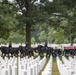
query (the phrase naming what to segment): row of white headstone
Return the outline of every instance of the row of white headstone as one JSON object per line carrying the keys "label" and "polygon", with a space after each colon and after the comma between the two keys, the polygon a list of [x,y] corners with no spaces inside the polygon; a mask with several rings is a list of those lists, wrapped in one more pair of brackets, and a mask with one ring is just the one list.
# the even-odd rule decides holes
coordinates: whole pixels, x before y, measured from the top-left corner
{"label": "row of white headstone", "polygon": [[18,58],[15,57],[11,58],[11,56],[9,60],[6,56],[4,60],[1,56],[0,59],[0,75],[38,75],[39,73],[42,69],[46,62],[46,57],[45,57],[41,60],[40,61],[40,56],[38,56],[38,57],[34,59],[34,57],[29,57],[31,58],[26,57],[22,58],[18,57]]}
{"label": "row of white headstone", "polygon": [[[57,65],[58,65],[58,69],[59,69],[60,75],[76,75],[76,73],[73,71],[76,70],[76,69],[73,70],[73,66],[76,65],[76,60],[75,63],[73,63],[68,60],[64,56],[62,56],[62,61],[60,59],[59,57],[57,57]],[[70,58],[70,57],[69,58]],[[73,58],[72,58],[73,59]],[[63,62],[62,62],[63,61]],[[76,67],[76,66],[75,67]]]}
{"label": "row of white headstone", "polygon": [[74,72],[75,75],[76,75],[76,57],[75,55],[73,59],[70,55],[69,57],[69,60],[71,64],[71,68]]}
{"label": "row of white headstone", "polygon": [[44,71],[42,71],[42,75],[52,75],[52,56],[50,56],[50,58],[45,68],[44,67]]}
{"label": "row of white headstone", "polygon": [[[66,59],[63,55],[62,59],[67,67],[72,71],[73,75],[76,75],[76,59],[71,57],[70,55],[68,59]],[[67,65],[67,63],[68,63],[68,64]]]}

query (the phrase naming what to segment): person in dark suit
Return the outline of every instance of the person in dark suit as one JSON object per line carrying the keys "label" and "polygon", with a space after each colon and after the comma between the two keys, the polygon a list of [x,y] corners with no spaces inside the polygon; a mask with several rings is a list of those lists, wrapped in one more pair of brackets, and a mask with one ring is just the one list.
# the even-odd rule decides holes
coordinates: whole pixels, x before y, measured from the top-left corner
{"label": "person in dark suit", "polygon": [[47,42],[45,42],[45,47],[47,47]]}
{"label": "person in dark suit", "polygon": [[9,43],[9,46],[8,46],[10,50],[12,47],[11,40]]}

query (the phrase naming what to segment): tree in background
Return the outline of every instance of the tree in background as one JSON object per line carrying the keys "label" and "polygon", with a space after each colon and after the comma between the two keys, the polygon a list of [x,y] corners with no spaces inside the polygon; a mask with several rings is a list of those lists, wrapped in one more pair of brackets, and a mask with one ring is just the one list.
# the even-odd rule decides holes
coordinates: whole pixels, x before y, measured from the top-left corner
{"label": "tree in background", "polygon": [[[18,21],[17,21],[14,13],[16,12],[14,7],[10,4],[4,3],[5,2],[0,2],[0,38],[8,39],[7,38],[9,37],[10,33],[10,31],[12,31],[18,23]],[[13,11],[13,9],[14,9],[14,10]]]}
{"label": "tree in background", "polygon": [[31,38],[31,43],[35,43],[36,41],[34,37]]}
{"label": "tree in background", "polygon": [[39,39],[40,42],[44,42],[47,41],[47,37],[45,31],[41,31],[41,32],[38,39]]}
{"label": "tree in background", "polygon": [[[38,35],[40,39],[41,38],[43,34],[44,37],[44,32],[42,31],[45,31],[45,39],[47,35],[47,37],[50,42],[52,41],[56,42],[60,42],[59,41],[58,39],[57,41],[55,40],[59,38],[55,38],[59,36],[56,36],[62,33],[62,39],[64,34],[65,38],[64,36],[65,40],[66,38],[71,39],[71,44],[72,46],[72,42],[76,35],[75,33],[76,29],[75,28],[76,20],[75,15],[76,17],[76,2],[73,0],[54,0],[51,2],[48,1],[50,0],[40,0],[40,2],[37,1],[39,0],[15,0],[11,3],[6,0],[3,0],[3,2],[0,2],[0,7],[1,11],[0,18],[1,22],[0,23],[1,27],[0,28],[1,32],[0,36],[4,38],[8,37],[10,33],[11,30],[18,33],[24,35],[22,36],[26,35],[26,42],[28,42],[30,46],[31,42],[31,31],[33,36],[32,37],[36,36],[35,37],[35,38],[38,42],[40,40],[36,38],[38,37]],[[52,33],[52,30],[50,30],[51,29],[52,29],[52,27],[53,27],[55,29]],[[50,36],[53,34],[58,34],[54,36],[55,37]],[[49,27],[50,26],[51,28],[49,29],[48,30]],[[37,27],[38,24],[38,28]],[[35,30],[36,28],[37,30]],[[37,31],[38,29],[39,31]],[[35,32],[36,31],[36,34]],[[34,32],[34,33],[33,35],[33,33]],[[42,40],[43,42],[43,39]]]}
{"label": "tree in background", "polygon": [[73,45],[73,42],[76,36],[76,32],[75,34],[76,28],[76,17],[75,19],[76,15],[76,9],[75,11],[76,7],[76,2],[73,0],[69,0],[71,1],[67,0],[68,1],[65,0],[62,1],[60,0],[61,2],[59,3],[63,5],[61,5],[62,9],[61,12],[62,10],[61,14],[62,14],[64,18],[63,19],[60,23],[60,26],[63,30],[64,28],[65,33],[69,39],[71,45]]}
{"label": "tree in background", "polygon": [[[75,11],[76,7],[76,1],[72,0],[68,1],[70,0],[53,0],[52,4],[53,2],[53,6],[51,6],[55,9],[53,9],[54,13],[51,14],[53,14],[49,20],[50,20],[50,24],[53,25],[56,30],[60,30],[61,27],[64,31],[65,32],[65,36],[70,39],[67,40],[70,40],[70,44],[73,45],[73,41],[76,36],[75,31],[76,31],[75,27],[76,27],[75,23],[76,25],[76,17],[75,19],[76,13],[76,9]],[[51,13],[49,12],[51,11],[47,10],[48,13]],[[51,7],[49,4],[48,7]]]}

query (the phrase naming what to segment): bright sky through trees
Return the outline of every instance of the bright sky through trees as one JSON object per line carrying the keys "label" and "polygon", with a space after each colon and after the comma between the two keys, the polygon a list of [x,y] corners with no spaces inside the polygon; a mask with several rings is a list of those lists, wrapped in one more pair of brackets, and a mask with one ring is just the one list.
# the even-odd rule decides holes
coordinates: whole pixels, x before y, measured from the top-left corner
{"label": "bright sky through trees", "polygon": [[54,0],[49,0],[51,2]]}

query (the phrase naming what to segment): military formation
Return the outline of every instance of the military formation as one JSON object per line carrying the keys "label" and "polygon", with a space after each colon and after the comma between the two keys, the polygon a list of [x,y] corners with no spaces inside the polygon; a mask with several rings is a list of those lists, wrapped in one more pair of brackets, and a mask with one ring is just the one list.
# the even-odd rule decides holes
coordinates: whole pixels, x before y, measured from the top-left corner
{"label": "military formation", "polygon": [[64,55],[65,56],[69,56],[69,54],[73,56],[76,55],[76,50],[67,50],[65,47],[64,50],[60,49],[56,48],[58,47],[52,48],[54,47],[48,47],[47,42],[46,44],[46,41],[44,46],[42,45],[37,45],[39,46],[32,48],[34,47],[29,47],[28,43],[27,42],[25,46],[20,45],[19,47],[12,47],[11,41],[8,46],[9,47],[1,46],[0,48],[2,55],[2,57],[8,56],[8,57],[12,56],[11,57],[15,56],[19,56],[20,54],[21,57],[26,56],[35,56],[35,53],[40,56],[43,57],[45,55],[47,56],[45,57],[50,57],[51,54],[53,57]]}

